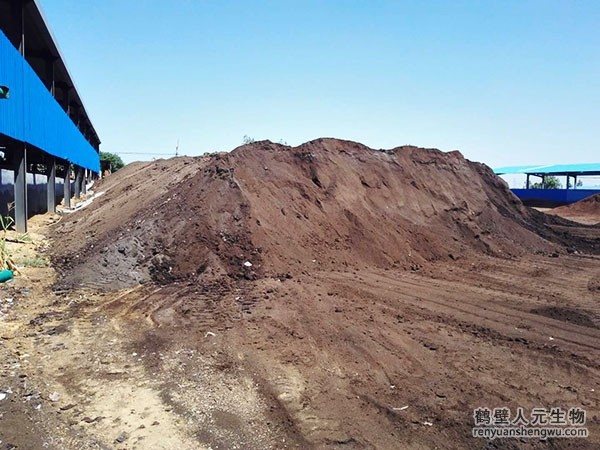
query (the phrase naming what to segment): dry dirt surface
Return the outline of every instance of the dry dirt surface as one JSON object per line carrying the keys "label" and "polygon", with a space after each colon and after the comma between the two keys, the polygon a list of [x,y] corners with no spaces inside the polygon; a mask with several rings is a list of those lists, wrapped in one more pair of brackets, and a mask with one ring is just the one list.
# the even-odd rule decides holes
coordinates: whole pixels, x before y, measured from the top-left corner
{"label": "dry dirt surface", "polygon": [[571,220],[585,224],[600,224],[600,194],[596,194],[573,204],[559,207],[548,211],[549,214],[553,214]]}
{"label": "dry dirt surface", "polygon": [[[93,187],[97,196],[90,205],[51,224],[48,217],[39,229],[48,237],[39,249],[53,264],[42,273],[21,275],[2,294],[13,299],[1,314],[2,392],[11,392],[0,403],[0,448],[122,449],[600,449],[600,227],[581,225],[524,207],[486,166],[465,160],[460,153],[408,147],[379,152],[353,142],[321,138],[294,148],[263,141],[241,147],[230,153],[130,165]],[[587,439],[480,439],[471,437],[474,407],[568,408],[577,406],[587,410]]]}

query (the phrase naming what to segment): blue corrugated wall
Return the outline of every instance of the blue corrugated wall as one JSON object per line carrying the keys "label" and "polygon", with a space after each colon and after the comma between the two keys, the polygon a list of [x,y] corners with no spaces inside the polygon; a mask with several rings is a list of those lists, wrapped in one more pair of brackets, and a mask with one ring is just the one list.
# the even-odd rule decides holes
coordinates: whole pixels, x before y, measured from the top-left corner
{"label": "blue corrugated wall", "polygon": [[563,204],[568,204],[576,202],[593,195],[600,193],[600,190],[596,189],[586,189],[579,188],[575,189],[510,189],[520,200],[539,200],[550,201]]}
{"label": "blue corrugated wall", "polygon": [[10,98],[6,100],[0,100],[0,133],[17,140],[31,144],[52,155],[93,171],[99,173],[100,169],[98,153],[86,140],[72,121],[67,115],[29,65],[15,48],[4,34],[0,30],[0,85],[7,85],[10,89]]}

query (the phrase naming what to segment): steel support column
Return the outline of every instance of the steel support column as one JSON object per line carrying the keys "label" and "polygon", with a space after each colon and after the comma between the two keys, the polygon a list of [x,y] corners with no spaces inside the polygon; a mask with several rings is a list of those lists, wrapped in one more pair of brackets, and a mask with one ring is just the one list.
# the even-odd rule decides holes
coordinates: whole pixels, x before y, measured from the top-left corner
{"label": "steel support column", "polygon": [[63,203],[65,208],[71,208],[71,181],[70,177],[71,173],[71,166],[68,162],[65,164],[64,187],[64,196]]}
{"label": "steel support column", "polygon": [[45,70],[46,74],[44,82],[50,93],[55,98],[55,72],[54,68],[55,64],[55,59],[52,57],[47,57],[44,59],[45,63]]}
{"label": "steel support column", "polygon": [[82,169],[83,177],[82,175],[82,180],[81,193],[84,195],[88,194],[87,193],[88,172],[87,170],[88,169]]}
{"label": "steel support column", "polygon": [[56,174],[56,159],[52,156],[48,156],[47,159],[47,212],[52,213],[56,213],[56,188],[55,184]]}
{"label": "steel support column", "polygon": [[25,55],[25,46],[24,23],[23,4],[23,0],[13,0],[11,3],[11,26],[7,31],[7,36],[23,56]]}
{"label": "steel support column", "polygon": [[74,193],[74,197],[76,198],[80,198],[81,194],[81,177],[82,179],[81,169],[79,166],[75,166],[75,174]]}
{"label": "steel support column", "polygon": [[27,176],[26,167],[27,169],[26,155],[27,151],[25,143],[17,143],[14,155],[14,205],[15,227],[17,232],[22,233],[27,233]]}
{"label": "steel support column", "polygon": [[72,118],[72,111],[70,101],[70,90],[72,90],[68,87],[63,87],[62,91],[63,93],[63,103],[64,101],[63,107],[67,115]]}

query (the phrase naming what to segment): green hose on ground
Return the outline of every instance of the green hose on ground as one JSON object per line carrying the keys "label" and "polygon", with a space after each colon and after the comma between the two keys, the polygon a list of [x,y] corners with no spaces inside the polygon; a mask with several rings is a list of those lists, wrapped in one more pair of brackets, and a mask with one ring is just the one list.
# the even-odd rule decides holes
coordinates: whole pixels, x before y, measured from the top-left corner
{"label": "green hose on ground", "polygon": [[13,272],[10,270],[4,270],[0,271],[0,283],[3,283],[12,280],[14,276]]}

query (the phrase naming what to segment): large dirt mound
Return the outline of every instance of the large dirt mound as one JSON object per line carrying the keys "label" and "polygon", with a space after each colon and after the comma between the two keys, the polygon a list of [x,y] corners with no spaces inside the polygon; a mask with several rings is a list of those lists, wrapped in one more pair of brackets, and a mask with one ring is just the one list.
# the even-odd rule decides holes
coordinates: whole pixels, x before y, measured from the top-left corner
{"label": "large dirt mound", "polygon": [[600,194],[596,194],[572,204],[552,209],[549,213],[557,215],[568,219],[577,221],[586,224],[595,224],[600,223]]}
{"label": "large dirt mound", "polygon": [[565,240],[544,223],[559,220],[525,208],[506,186],[487,166],[466,160],[460,153],[404,146],[385,151],[374,150],[357,143],[332,139],[318,139],[293,148],[264,141],[242,146],[229,153],[195,158],[182,158],[130,165],[110,177],[96,189],[107,191],[83,212],[72,214],[59,223],[54,254],[59,266],[69,269],[67,283],[119,288],[150,280],[166,283],[175,279],[228,277],[253,279],[265,276],[287,276],[316,269],[341,269],[366,266],[393,267],[425,272],[433,270],[432,261],[466,259],[475,252],[508,258],[532,252],[554,253]]}

